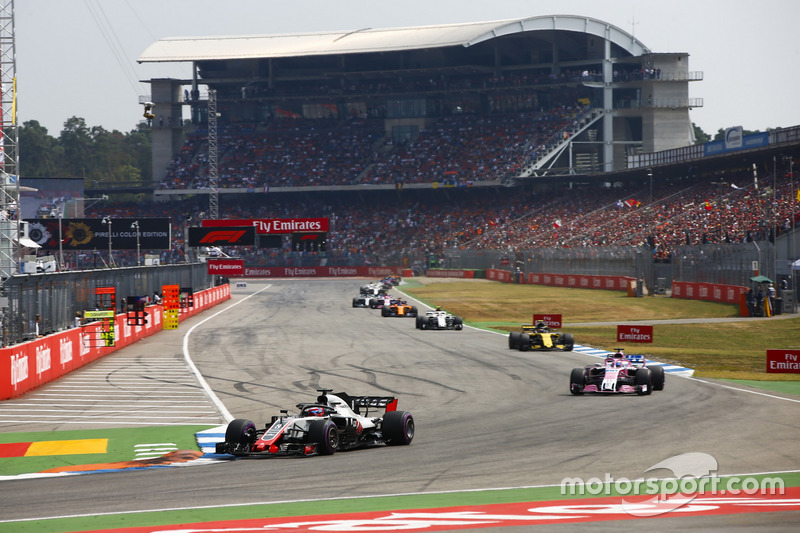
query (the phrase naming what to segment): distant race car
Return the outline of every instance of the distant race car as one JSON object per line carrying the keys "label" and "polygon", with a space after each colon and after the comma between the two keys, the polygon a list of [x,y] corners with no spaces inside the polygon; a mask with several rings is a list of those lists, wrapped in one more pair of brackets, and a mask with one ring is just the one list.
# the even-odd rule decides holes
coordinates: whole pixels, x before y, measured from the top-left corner
{"label": "distant race car", "polygon": [[509,349],[516,349],[520,351],[537,350],[553,350],[572,351],[574,346],[574,339],[572,334],[553,331],[543,323],[540,322],[535,325],[522,325],[521,331],[515,332],[510,332],[508,339]]}
{"label": "distant race car", "polygon": [[370,300],[369,307],[373,309],[380,309],[384,307],[384,306],[388,306],[393,298],[387,294],[383,294]]}
{"label": "distant race car", "polygon": [[384,284],[380,282],[376,282],[365,285],[360,288],[360,294],[367,297],[376,297],[380,295],[385,294],[388,289],[388,287]]}
{"label": "distant race car", "polygon": [[370,296],[366,296],[362,294],[353,298],[352,303],[352,308],[364,308],[371,307],[371,303],[375,298]]}
{"label": "distant race car", "polygon": [[386,277],[382,280],[381,281],[385,286],[389,286],[390,287],[399,285],[403,279],[399,276],[391,275]]}
{"label": "distant race car", "polygon": [[616,348],[614,353],[610,355],[603,362],[572,370],[570,380],[570,392],[575,395],[580,395],[587,392],[606,393],[635,393],[639,395],[648,395],[655,391],[663,390],[665,382],[665,375],[664,368],[659,365],[646,366],[644,355],[625,355],[622,348]]}
{"label": "distant race car", "polygon": [[390,300],[388,305],[384,304],[381,309],[381,315],[384,317],[418,317],[418,311],[416,306],[409,305],[405,300]]}
{"label": "distant race car", "polygon": [[380,299],[382,305],[383,298],[386,296],[386,289],[382,283],[378,282],[379,283],[372,283],[360,287],[359,296],[353,298],[352,303],[352,307],[356,308],[359,307],[365,308],[367,307],[376,308],[373,303]]}
{"label": "distant race car", "polygon": [[[284,409],[279,416],[274,416],[265,429],[258,429],[252,421],[244,419],[235,419],[228,424],[224,441],[216,444],[216,453],[238,456],[298,456],[331,455],[338,451],[380,445],[407,445],[412,442],[415,432],[414,418],[410,413],[396,410],[397,401],[394,397],[382,396],[351,396],[343,392],[332,394],[330,389],[321,389],[315,403],[296,404],[300,413],[291,415]],[[377,409],[383,413],[370,413]]]}
{"label": "distant race car", "polygon": [[463,330],[463,321],[461,317],[455,316],[444,311],[440,310],[434,310],[432,311],[427,311],[424,316],[420,315],[416,316],[416,328],[424,330],[428,329],[445,330]]}

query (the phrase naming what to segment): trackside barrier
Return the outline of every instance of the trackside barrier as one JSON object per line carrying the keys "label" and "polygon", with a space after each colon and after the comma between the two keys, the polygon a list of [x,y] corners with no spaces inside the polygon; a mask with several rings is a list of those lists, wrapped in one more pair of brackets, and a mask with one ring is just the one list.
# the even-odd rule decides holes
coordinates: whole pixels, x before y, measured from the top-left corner
{"label": "trackside barrier", "polygon": [[[630,295],[634,295],[636,288],[636,278],[627,276],[601,275],[570,275],[546,273],[528,273],[525,283],[561,287],[625,291]],[[747,291],[745,287],[730,285],[707,283],[672,281],[672,298],[679,298],[703,300],[739,305],[743,294]],[[486,279],[502,282],[510,283],[514,282],[514,274],[508,270],[486,269]],[[472,270],[454,270],[446,270],[428,271],[428,277],[458,277],[465,278],[472,277]]]}
{"label": "trackside barrier", "polygon": [[507,270],[493,269],[486,269],[486,279],[496,281],[507,283],[510,283],[514,281],[514,277],[511,272]]}
{"label": "trackside barrier", "polygon": [[636,281],[634,277],[607,275],[571,275],[544,273],[530,273],[528,276],[528,283],[542,285],[561,287],[607,290],[629,291],[630,283]]}
{"label": "trackside barrier", "polygon": [[739,305],[741,300],[740,295],[747,292],[747,288],[740,286],[708,283],[672,281],[672,297],[677,298],[701,300]]}
{"label": "trackside barrier", "polygon": [[474,270],[443,269],[428,269],[426,273],[426,277],[449,278],[459,278],[472,279],[476,277]]}
{"label": "trackside barrier", "polygon": [[243,276],[232,276],[233,277],[285,278],[306,277],[372,277],[379,278],[396,274],[403,271],[403,267],[398,266],[394,267],[363,267],[329,266],[291,267],[245,267]]}
{"label": "trackside barrier", "polygon": [[[114,333],[115,339],[114,346],[106,347],[88,341],[99,336],[102,322],[94,322],[9,347],[0,349],[0,400],[13,398],[62,376],[89,363],[162,330],[163,305],[146,306],[148,323],[143,325],[127,325],[126,313],[118,313]],[[179,320],[184,320],[231,298],[230,286],[226,284],[194,293],[194,306],[181,309]]]}

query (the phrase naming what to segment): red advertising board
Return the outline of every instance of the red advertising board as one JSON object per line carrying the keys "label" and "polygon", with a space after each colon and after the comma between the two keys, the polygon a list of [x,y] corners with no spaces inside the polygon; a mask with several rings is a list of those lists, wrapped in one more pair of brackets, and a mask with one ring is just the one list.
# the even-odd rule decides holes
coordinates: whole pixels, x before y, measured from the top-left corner
{"label": "red advertising board", "polygon": [[451,278],[474,278],[475,271],[469,270],[443,269],[428,269],[426,275],[428,277]]}
{"label": "red advertising board", "polygon": [[626,342],[649,343],[653,342],[653,325],[617,325],[617,342]]}
{"label": "red advertising board", "polygon": [[766,351],[766,373],[796,373],[800,374],[800,350],[789,350],[791,349],[781,350],[774,349]]}
{"label": "red advertising board", "polygon": [[285,278],[308,277],[383,277],[396,274],[402,271],[402,267],[373,267],[321,266],[314,266],[310,267],[244,267],[241,277]]}
{"label": "red advertising board", "polygon": [[317,232],[329,232],[329,218],[291,218],[289,219],[211,219],[202,221],[202,227],[231,227],[254,226],[257,234],[283,234]]}
{"label": "red advertising board", "polygon": [[242,276],[244,273],[244,261],[235,259],[210,259],[207,261],[208,275],[219,275],[229,277],[233,277]]}
{"label": "red advertising board", "polygon": [[486,269],[485,273],[486,279],[496,281],[510,283],[513,279],[512,273],[506,270],[492,269]]}
{"label": "red advertising board", "polygon": [[546,326],[557,329],[562,327],[562,314],[539,314],[533,313],[533,324],[537,324],[539,322],[543,322]]}

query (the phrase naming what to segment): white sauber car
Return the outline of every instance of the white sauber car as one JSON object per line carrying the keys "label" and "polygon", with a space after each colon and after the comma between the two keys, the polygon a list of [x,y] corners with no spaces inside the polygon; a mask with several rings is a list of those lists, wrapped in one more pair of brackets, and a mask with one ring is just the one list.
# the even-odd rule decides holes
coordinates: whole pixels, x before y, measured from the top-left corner
{"label": "white sauber car", "polygon": [[459,330],[463,329],[463,321],[461,317],[452,315],[440,309],[432,311],[427,311],[424,316],[418,315],[416,319],[416,328],[424,330],[426,329],[449,330]]}

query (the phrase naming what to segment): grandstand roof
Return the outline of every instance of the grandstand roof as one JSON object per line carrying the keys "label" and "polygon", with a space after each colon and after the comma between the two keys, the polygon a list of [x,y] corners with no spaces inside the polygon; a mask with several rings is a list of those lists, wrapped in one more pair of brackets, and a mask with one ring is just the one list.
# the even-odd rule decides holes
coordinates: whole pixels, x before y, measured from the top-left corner
{"label": "grandstand roof", "polygon": [[172,37],[159,40],[149,46],[136,61],[140,62],[177,62],[292,57],[322,55],[384,52],[461,46],[466,48],[498,37],[532,31],[562,31],[587,33],[605,38],[635,56],[650,53],[648,49],[632,35],[613,25],[596,19],[571,15],[549,15],[529,18],[484,22],[383,29],[366,28],[355,30],[290,34],[190,37]]}

